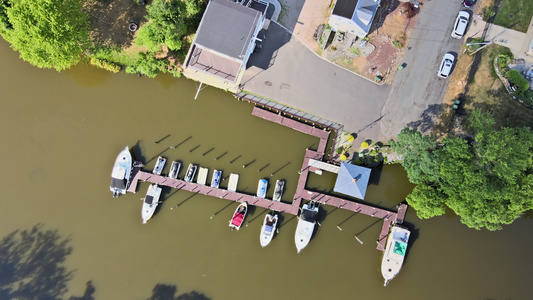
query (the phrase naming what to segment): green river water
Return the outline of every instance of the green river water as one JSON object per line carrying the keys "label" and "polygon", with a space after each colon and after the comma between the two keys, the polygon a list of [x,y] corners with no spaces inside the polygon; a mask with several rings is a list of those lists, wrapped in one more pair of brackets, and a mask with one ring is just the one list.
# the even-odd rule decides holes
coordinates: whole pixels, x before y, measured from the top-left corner
{"label": "green river water", "polygon": [[[241,231],[229,231],[228,221],[236,205],[225,200],[168,189],[163,190],[163,203],[152,220],[145,225],[141,224],[141,200],[149,184],[141,183],[136,193],[113,198],[109,188],[111,169],[117,154],[127,145],[132,147],[135,158],[145,162],[147,171],[153,167],[155,157],[161,153],[171,161],[179,159],[186,165],[192,162],[213,169],[222,169],[226,178],[232,172],[240,174],[239,191],[254,194],[259,178],[269,178],[271,185],[277,178],[288,181],[283,201],[289,202],[295,189],[305,149],[318,147],[318,139],[252,116],[252,104],[237,101],[228,93],[207,86],[194,101],[196,85],[193,81],[163,76],[152,79],[123,74],[114,75],[83,65],[61,73],[35,68],[20,59],[3,41],[0,46],[2,100],[0,136],[2,140],[0,174],[0,236],[4,237],[16,230],[29,230],[38,223],[42,232],[55,231],[72,251],[58,252],[44,240],[35,241],[43,251],[54,255],[36,257],[34,261],[18,261],[2,254],[11,246],[6,243],[0,246],[0,273],[3,282],[9,282],[15,274],[13,267],[20,269],[23,278],[46,281],[51,299],[87,296],[79,299],[442,299],[531,299],[529,273],[533,266],[530,256],[532,219],[523,218],[497,232],[468,230],[453,213],[429,220],[419,220],[412,208],[408,211],[405,223],[412,231],[407,257],[400,275],[385,288],[379,269],[381,256],[375,244],[382,225],[377,219],[326,206],[321,206],[320,225],[307,248],[298,255],[293,241],[297,220],[293,215],[283,215],[279,232],[268,247],[260,248],[259,233],[265,209],[252,208]],[[375,170],[364,201],[383,208],[394,208],[412,189],[401,166],[386,166]],[[332,190],[335,175],[310,175],[308,187],[320,190]],[[53,276],[59,272],[54,268],[38,272],[25,268],[62,260],[70,276]],[[68,289],[63,293],[53,289],[62,283]],[[357,243],[354,233],[365,243]],[[28,299],[39,299],[30,293]]]}

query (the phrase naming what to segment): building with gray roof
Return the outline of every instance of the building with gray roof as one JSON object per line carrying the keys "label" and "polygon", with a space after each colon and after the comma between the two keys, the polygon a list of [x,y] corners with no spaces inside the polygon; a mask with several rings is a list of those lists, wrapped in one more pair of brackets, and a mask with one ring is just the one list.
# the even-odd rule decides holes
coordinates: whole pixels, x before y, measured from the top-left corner
{"label": "building with gray roof", "polygon": [[248,59],[254,51],[258,33],[263,27],[265,20],[265,14],[268,7],[268,3],[256,0],[243,2],[233,2],[229,0],[211,0],[208,5],[201,21],[185,63],[185,68],[190,68],[221,79],[231,83],[237,83],[240,74],[245,70]]}

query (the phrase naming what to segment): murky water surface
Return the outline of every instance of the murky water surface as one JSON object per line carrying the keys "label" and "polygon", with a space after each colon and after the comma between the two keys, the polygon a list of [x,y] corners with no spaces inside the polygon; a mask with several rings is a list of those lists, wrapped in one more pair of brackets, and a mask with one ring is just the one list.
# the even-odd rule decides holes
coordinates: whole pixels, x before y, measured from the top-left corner
{"label": "murky water surface", "polygon": [[[267,178],[272,185],[276,179],[285,179],[288,186],[282,201],[291,202],[305,150],[318,147],[317,139],[251,116],[252,105],[234,100],[230,94],[207,87],[194,102],[196,84],[191,81],[163,76],[153,79],[122,74],[114,75],[84,66],[60,73],[35,68],[21,61],[5,42],[0,44],[2,100],[0,136],[2,140],[0,174],[0,188],[3,200],[0,205],[0,236],[42,224],[41,231],[54,230],[72,246],[72,253],[64,253],[65,265],[73,274],[72,280],[65,279],[69,290],[61,297],[91,295],[96,299],[146,299],[153,296],[187,299],[530,299],[529,272],[533,266],[530,250],[533,243],[530,232],[533,227],[531,219],[522,219],[498,232],[467,230],[453,214],[429,220],[419,220],[411,209],[405,220],[413,232],[406,262],[400,276],[384,289],[379,269],[381,253],[374,248],[382,223],[372,218],[325,206],[320,216],[321,224],[308,247],[298,255],[293,242],[297,219],[290,215],[283,215],[280,231],[269,246],[263,249],[259,244],[259,232],[265,209],[255,207],[248,216],[245,225],[239,232],[231,232],[227,225],[236,204],[221,199],[168,189],[164,190],[163,203],[153,219],[146,225],[141,224],[141,200],[149,184],[141,183],[137,192],[113,199],[109,187],[111,168],[116,155],[126,145],[132,147],[136,159],[146,162],[146,169],[152,169],[156,155],[162,154],[170,159],[223,170],[225,178],[232,172],[240,173],[239,190],[253,195],[259,178]],[[412,188],[400,166],[387,166],[375,171],[365,201],[384,208],[392,208],[404,199]],[[333,189],[335,175],[310,175],[308,187],[324,191]],[[365,243],[359,245],[354,233]],[[85,290],[89,280],[93,290]],[[1,276],[12,276],[8,271]]]}

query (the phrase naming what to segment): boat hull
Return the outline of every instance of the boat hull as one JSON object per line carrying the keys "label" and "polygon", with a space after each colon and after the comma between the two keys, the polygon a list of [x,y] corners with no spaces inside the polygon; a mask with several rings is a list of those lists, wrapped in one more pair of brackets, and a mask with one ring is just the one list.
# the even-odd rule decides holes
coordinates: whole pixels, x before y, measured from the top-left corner
{"label": "boat hull", "polygon": [[181,163],[178,161],[173,161],[171,167],[168,177],[169,177],[173,179],[177,179],[181,167]]}
{"label": "boat hull", "polygon": [[166,163],[166,161],[167,159],[161,156],[159,156],[157,160],[153,170],[153,174],[157,175],[161,175],[161,174]]}
{"label": "boat hull", "polygon": [[266,197],[266,193],[268,184],[268,181],[264,179],[260,179],[258,183],[258,187],[256,196],[259,198],[264,198]]}
{"label": "boat hull", "polygon": [[283,192],[284,188],[284,184],[285,184],[284,180],[277,180],[275,186],[275,188],[273,196],[273,200],[276,201],[280,202]]}
{"label": "boat hull", "polygon": [[184,179],[187,182],[192,182],[195,176],[197,170],[197,166],[193,164],[190,164],[188,167],[186,175]]}
{"label": "boat hull", "polygon": [[262,247],[266,247],[271,241],[275,233],[277,226],[278,219],[278,215],[274,213],[268,213],[266,215],[261,228],[260,239],[260,243]]}
{"label": "boat hull", "polygon": [[218,170],[215,169],[213,174],[211,183],[211,187],[218,188],[219,188],[221,177],[222,179],[222,171]]}
{"label": "boat hull", "polygon": [[310,241],[316,225],[316,221],[318,216],[318,212],[319,208],[313,202],[308,204],[304,204],[300,215],[295,234],[295,243],[298,253],[307,246]]}
{"label": "boat hull", "polygon": [[248,209],[247,203],[245,202],[244,202],[239,204],[239,205],[236,209],[229,223],[229,226],[233,231],[234,229],[239,230],[243,223],[247,213]]}
{"label": "boat hull", "polygon": [[384,286],[386,286],[390,280],[394,279],[398,274],[402,267],[407,249],[410,232],[407,228],[398,225],[394,225],[391,229],[387,239],[387,243],[383,255],[381,270],[382,275],[385,281]]}
{"label": "boat hull", "polygon": [[116,159],[112,171],[112,177],[110,187],[110,191],[112,191],[114,197],[118,197],[121,194],[125,194],[130,183],[130,179],[133,162],[131,154],[127,145],[119,154]]}
{"label": "boat hull", "polygon": [[142,223],[145,224],[150,219],[151,219],[159,203],[159,199],[161,194],[162,189],[156,185],[150,185],[149,187],[146,195],[143,202],[142,211],[141,218],[142,216]]}

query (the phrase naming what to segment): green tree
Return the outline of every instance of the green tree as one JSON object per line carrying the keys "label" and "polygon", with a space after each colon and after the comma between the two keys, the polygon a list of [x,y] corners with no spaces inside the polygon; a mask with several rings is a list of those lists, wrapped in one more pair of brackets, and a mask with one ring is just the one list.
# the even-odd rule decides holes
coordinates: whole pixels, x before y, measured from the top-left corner
{"label": "green tree", "polygon": [[458,136],[449,136],[441,141],[443,147],[432,137],[425,136],[414,130],[404,129],[398,137],[398,141],[390,143],[394,149],[404,157],[403,167],[407,170],[410,181],[418,185],[407,198],[408,203],[416,210],[419,217],[428,218],[444,214],[444,207],[448,207],[461,217],[461,222],[472,228],[495,230],[501,229],[501,225],[511,223],[525,211],[533,208],[533,132],[528,128],[503,128],[495,131],[493,118],[480,110],[475,110],[469,119],[474,140],[471,144]]}
{"label": "green tree", "polygon": [[168,1],[162,0],[154,0],[152,4],[147,6],[147,18],[149,22],[140,28],[136,41],[140,46],[145,46],[151,51],[159,51],[164,43],[170,50],[177,50],[181,49],[182,43],[181,39],[187,32],[187,28],[184,21],[185,17],[184,8],[184,4],[179,0],[172,0]]}
{"label": "green tree", "polygon": [[21,58],[33,65],[43,68],[53,68],[59,71],[70,67],[78,63],[89,42],[88,16],[81,11],[81,0],[3,0],[0,4],[0,32],[7,41],[11,44],[12,48],[20,53]]}

